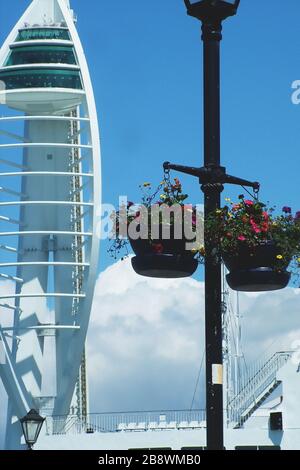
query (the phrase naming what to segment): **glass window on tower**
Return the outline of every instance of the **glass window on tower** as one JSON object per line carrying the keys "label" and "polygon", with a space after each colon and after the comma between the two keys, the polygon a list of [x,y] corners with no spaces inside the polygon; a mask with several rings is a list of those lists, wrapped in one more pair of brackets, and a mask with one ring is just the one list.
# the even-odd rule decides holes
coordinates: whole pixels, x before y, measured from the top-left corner
{"label": "glass window on tower", "polygon": [[32,69],[21,69],[9,71],[6,69],[0,71],[0,80],[4,82],[7,90],[30,88],[60,88],[83,89],[80,73],[81,72],[74,70],[34,68]]}
{"label": "glass window on tower", "polygon": [[5,64],[7,66],[30,64],[43,63],[43,64],[50,63],[54,63],[69,64],[74,65],[77,63],[74,51],[71,46],[67,47],[59,46],[30,46],[26,47],[20,47],[12,49],[8,58]]}

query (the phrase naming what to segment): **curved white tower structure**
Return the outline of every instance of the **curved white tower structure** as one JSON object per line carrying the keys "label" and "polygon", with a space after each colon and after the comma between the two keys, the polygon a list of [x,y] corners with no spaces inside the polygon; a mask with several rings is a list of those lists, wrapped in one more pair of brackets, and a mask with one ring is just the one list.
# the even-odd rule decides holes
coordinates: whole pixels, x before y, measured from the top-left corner
{"label": "curved white tower structure", "polygon": [[1,104],[0,134],[0,279],[7,288],[0,294],[0,312],[6,317],[11,314],[11,324],[3,326],[0,314],[0,374],[9,398],[9,409],[6,448],[19,448],[21,440],[20,418],[33,408],[43,415],[68,415],[82,359],[97,271],[99,242],[97,235],[97,219],[100,203],[100,148],[96,110],[90,77],[84,53],[74,23],[75,19],[68,0],[33,0],[8,37],[0,51],[0,100]]}

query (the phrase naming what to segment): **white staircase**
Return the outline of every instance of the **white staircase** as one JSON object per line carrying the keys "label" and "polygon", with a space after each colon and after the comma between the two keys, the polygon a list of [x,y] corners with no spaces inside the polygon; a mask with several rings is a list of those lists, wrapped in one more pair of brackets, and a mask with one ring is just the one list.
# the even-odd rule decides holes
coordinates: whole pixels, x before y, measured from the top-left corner
{"label": "white staircase", "polygon": [[270,358],[264,362],[259,364],[253,369],[252,373],[246,375],[242,378],[238,394],[229,402],[228,407],[229,421],[237,428],[241,427],[245,422],[253,413],[281,383],[281,382],[277,380],[277,373],[279,369],[283,367],[290,358],[293,352],[288,351],[281,351],[276,353]]}

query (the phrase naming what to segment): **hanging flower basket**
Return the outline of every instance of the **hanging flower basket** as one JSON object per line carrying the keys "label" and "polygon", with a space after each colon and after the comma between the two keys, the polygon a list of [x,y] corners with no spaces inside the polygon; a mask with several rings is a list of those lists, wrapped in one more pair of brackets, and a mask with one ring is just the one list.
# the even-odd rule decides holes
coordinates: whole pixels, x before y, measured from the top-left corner
{"label": "hanging flower basket", "polygon": [[[135,256],[131,259],[132,267],[137,274],[150,277],[167,278],[177,278],[191,276],[196,270],[204,252],[203,239],[203,218],[197,208],[184,203],[188,195],[182,193],[181,183],[176,177],[173,183],[166,177],[153,194],[150,183],[145,183],[140,186],[143,192],[142,203],[137,205],[130,202],[114,215],[114,238],[112,246],[109,250],[114,256],[123,249],[127,249],[127,237]],[[196,235],[202,229],[201,244]],[[186,234],[186,226],[190,227],[187,238]],[[119,235],[123,233],[123,238]],[[155,200],[158,195],[158,200]]]}
{"label": "hanging flower basket", "polygon": [[135,255],[131,260],[132,266],[136,273],[142,275],[150,277],[169,278],[174,278],[187,277],[193,275],[197,268],[199,263],[195,252],[187,251],[186,246],[187,240],[183,239],[176,239],[173,237],[169,239],[160,238],[149,240],[144,240],[140,239],[134,240],[129,237],[129,241]]}
{"label": "hanging flower basket", "polygon": [[217,246],[219,255],[223,260],[229,272],[226,277],[229,286],[234,290],[251,292],[276,290],[285,288],[293,275],[299,276],[300,256],[300,211],[293,218],[290,207],[284,207],[281,215],[275,217],[273,208],[269,208],[264,204],[256,200],[246,200],[242,194],[237,205],[228,200],[229,204],[209,216],[206,222],[206,235],[212,246]]}
{"label": "hanging flower basket", "polygon": [[223,252],[222,257],[225,264],[230,273],[226,275],[227,282],[231,289],[239,291],[246,291],[251,292],[276,290],[285,288],[288,284],[292,275],[286,271],[291,260],[286,260],[285,264],[279,263],[277,256],[280,256],[280,250],[271,240],[258,246],[251,248],[244,245],[239,246],[235,253]]}

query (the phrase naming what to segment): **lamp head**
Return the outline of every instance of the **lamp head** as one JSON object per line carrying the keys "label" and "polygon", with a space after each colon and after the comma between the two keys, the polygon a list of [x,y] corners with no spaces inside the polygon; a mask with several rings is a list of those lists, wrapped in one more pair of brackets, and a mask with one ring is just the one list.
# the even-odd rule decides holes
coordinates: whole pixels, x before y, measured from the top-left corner
{"label": "lamp head", "polygon": [[192,3],[190,0],[184,0],[187,10],[188,15],[195,17],[203,22],[208,21],[224,21],[227,17],[234,16],[237,12],[241,0],[235,0],[230,2],[222,0],[204,0]]}
{"label": "lamp head", "polygon": [[37,442],[41,429],[46,418],[42,418],[35,409],[31,409],[26,416],[20,419],[20,421],[25,439],[26,442],[29,448],[31,449],[33,445]]}

